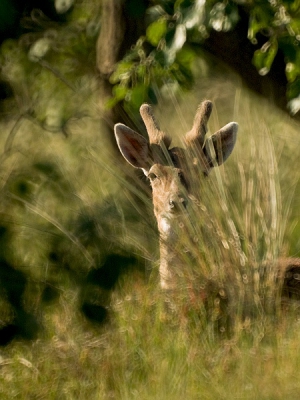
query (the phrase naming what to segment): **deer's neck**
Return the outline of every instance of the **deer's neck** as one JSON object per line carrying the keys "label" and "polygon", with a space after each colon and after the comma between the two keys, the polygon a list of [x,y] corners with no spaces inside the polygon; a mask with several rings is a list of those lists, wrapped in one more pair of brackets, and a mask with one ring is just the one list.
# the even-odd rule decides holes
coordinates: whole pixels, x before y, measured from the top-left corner
{"label": "deer's neck", "polygon": [[165,218],[159,218],[158,221],[158,225],[160,236],[160,265],[159,269],[160,277],[160,282],[162,289],[169,290],[176,288],[176,271],[178,271],[180,267],[178,248],[176,249],[179,240],[178,229],[176,229],[176,225],[178,225],[178,221]]}

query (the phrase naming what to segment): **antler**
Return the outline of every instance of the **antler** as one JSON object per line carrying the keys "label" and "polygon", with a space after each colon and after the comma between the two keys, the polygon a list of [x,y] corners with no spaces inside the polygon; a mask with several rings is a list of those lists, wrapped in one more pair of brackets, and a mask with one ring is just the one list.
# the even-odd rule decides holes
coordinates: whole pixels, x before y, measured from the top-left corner
{"label": "antler", "polygon": [[196,144],[200,145],[200,148],[202,148],[204,144],[205,138],[207,131],[207,123],[212,111],[213,105],[211,101],[205,99],[199,106],[196,113],[192,129],[186,134],[185,138],[187,145],[191,145]]}
{"label": "antler", "polygon": [[157,122],[153,114],[152,107],[148,104],[143,104],[140,108],[140,113],[142,118],[144,122],[148,133],[150,144],[156,144],[161,145],[162,141],[168,150],[171,143],[171,138],[166,134],[162,131],[161,131]]}

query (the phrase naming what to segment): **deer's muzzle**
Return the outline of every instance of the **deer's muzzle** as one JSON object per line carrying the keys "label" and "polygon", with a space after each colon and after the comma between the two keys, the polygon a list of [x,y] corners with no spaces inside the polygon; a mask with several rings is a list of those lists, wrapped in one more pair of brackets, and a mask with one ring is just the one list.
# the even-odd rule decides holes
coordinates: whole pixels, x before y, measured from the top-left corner
{"label": "deer's muzzle", "polygon": [[187,206],[187,199],[183,196],[179,195],[181,196],[171,197],[169,200],[169,211],[173,213],[179,213],[185,210]]}

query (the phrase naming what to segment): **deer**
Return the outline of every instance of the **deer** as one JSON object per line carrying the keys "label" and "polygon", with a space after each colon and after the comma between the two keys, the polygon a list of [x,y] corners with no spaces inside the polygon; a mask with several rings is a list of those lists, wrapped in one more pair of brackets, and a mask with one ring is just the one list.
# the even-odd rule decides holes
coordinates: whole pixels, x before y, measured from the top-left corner
{"label": "deer", "polygon": [[[205,100],[198,106],[192,127],[184,136],[185,147],[171,147],[172,138],[161,130],[154,116],[152,108],[148,103],[140,106],[140,113],[148,134],[148,139],[122,123],[115,124],[114,130],[116,141],[121,154],[132,167],[141,169],[150,182],[152,189],[152,200],[159,233],[160,259],[159,269],[160,285],[163,290],[168,291],[175,290],[178,283],[177,274],[182,268],[182,262],[176,249],[176,243],[179,239],[178,225],[185,214],[189,202],[193,200],[193,180],[201,173],[205,178],[213,168],[222,165],[230,156],[235,146],[237,138],[238,126],[237,122],[230,122],[207,138],[208,121],[214,106],[211,101]],[[278,265],[280,273],[284,280],[283,295],[288,297],[296,293],[300,298],[300,258],[280,259]]]}

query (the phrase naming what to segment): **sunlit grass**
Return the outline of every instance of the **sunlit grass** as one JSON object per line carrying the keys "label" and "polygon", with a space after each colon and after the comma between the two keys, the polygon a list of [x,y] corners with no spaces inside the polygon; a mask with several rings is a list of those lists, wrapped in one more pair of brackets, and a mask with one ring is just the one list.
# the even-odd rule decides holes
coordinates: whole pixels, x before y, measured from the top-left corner
{"label": "sunlit grass", "polygon": [[19,343],[13,344],[2,352],[1,367],[1,388],[4,398],[28,398],[36,396],[42,398],[92,398],[151,399],[155,398],[172,399],[188,398],[221,399],[233,398],[242,399],[297,398],[299,387],[297,372],[299,365],[299,356],[297,351],[299,340],[299,322],[288,320],[286,326],[278,324],[276,331],[271,333],[264,339],[262,334],[255,343],[234,339],[219,341],[196,329],[192,329],[165,315],[159,300],[160,296],[154,287],[147,288],[130,278],[125,285],[131,287],[133,293],[128,296],[128,291],[123,289],[114,297],[115,320],[113,325],[97,332],[83,329],[84,323],[76,313],[70,311],[70,304],[75,298],[65,298],[66,303],[59,304],[69,310],[67,316],[61,309],[56,311],[52,322],[55,333],[30,345]]}

